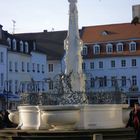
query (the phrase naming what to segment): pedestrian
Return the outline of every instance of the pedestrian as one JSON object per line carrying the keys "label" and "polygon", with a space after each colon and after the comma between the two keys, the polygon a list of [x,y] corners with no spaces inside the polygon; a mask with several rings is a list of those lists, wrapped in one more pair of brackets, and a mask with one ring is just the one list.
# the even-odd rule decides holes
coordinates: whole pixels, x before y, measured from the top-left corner
{"label": "pedestrian", "polygon": [[11,128],[15,126],[9,119],[8,115],[9,115],[8,111],[6,110],[4,110],[3,113],[3,119],[4,127],[7,128]]}
{"label": "pedestrian", "polygon": [[134,106],[133,110],[131,111],[129,115],[129,119],[127,124],[126,127],[133,127],[135,131],[136,135],[136,140],[140,140],[140,107],[138,103],[135,103]]}
{"label": "pedestrian", "polygon": [[4,118],[3,115],[3,111],[0,111],[0,129],[3,129],[4,128],[4,124],[3,119]]}

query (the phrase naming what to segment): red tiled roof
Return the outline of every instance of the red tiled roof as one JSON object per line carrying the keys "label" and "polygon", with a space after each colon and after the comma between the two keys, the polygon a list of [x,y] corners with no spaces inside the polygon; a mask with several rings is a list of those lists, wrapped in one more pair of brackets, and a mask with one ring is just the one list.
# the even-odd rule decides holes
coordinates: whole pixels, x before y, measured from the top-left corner
{"label": "red tiled roof", "polygon": [[[131,39],[140,38],[140,24],[136,24],[136,25],[129,23],[124,23],[122,24],[114,24],[108,25],[92,26],[88,26],[83,28],[83,32],[82,36],[81,40],[82,39],[84,43],[89,43],[106,42],[111,41],[126,40]],[[108,35],[104,35],[101,33],[106,32],[107,34]]]}

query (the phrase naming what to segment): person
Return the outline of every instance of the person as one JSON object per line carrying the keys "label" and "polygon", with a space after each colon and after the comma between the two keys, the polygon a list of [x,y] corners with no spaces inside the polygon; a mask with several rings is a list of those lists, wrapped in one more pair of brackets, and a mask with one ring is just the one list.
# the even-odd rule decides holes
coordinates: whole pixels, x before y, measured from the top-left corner
{"label": "person", "polygon": [[126,128],[129,127],[133,127],[135,131],[136,135],[136,140],[140,140],[140,108],[139,103],[135,103],[134,106],[133,110],[130,112],[129,117],[128,123],[126,124]]}
{"label": "person", "polygon": [[4,110],[3,113],[3,120],[4,126],[5,128],[9,128],[16,127],[16,125],[11,122],[8,117],[9,114],[7,110]]}
{"label": "person", "polygon": [[3,119],[3,113],[4,112],[0,111],[0,129],[3,129],[4,128]]}

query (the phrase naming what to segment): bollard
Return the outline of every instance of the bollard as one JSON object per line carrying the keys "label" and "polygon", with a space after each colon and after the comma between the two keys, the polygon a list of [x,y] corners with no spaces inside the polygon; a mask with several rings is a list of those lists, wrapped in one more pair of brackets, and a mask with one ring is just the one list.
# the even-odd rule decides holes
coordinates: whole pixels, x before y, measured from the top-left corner
{"label": "bollard", "polygon": [[103,140],[103,138],[102,134],[93,134],[93,140]]}

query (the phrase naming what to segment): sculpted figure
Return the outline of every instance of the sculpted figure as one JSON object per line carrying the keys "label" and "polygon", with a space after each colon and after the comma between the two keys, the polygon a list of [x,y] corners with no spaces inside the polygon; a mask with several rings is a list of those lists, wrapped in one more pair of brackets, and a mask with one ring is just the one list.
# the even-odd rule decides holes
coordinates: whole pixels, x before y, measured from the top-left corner
{"label": "sculpted figure", "polygon": [[74,13],[75,9],[77,12],[77,8],[75,4],[76,2],[77,4],[77,0],[68,0],[70,3],[70,13]]}

